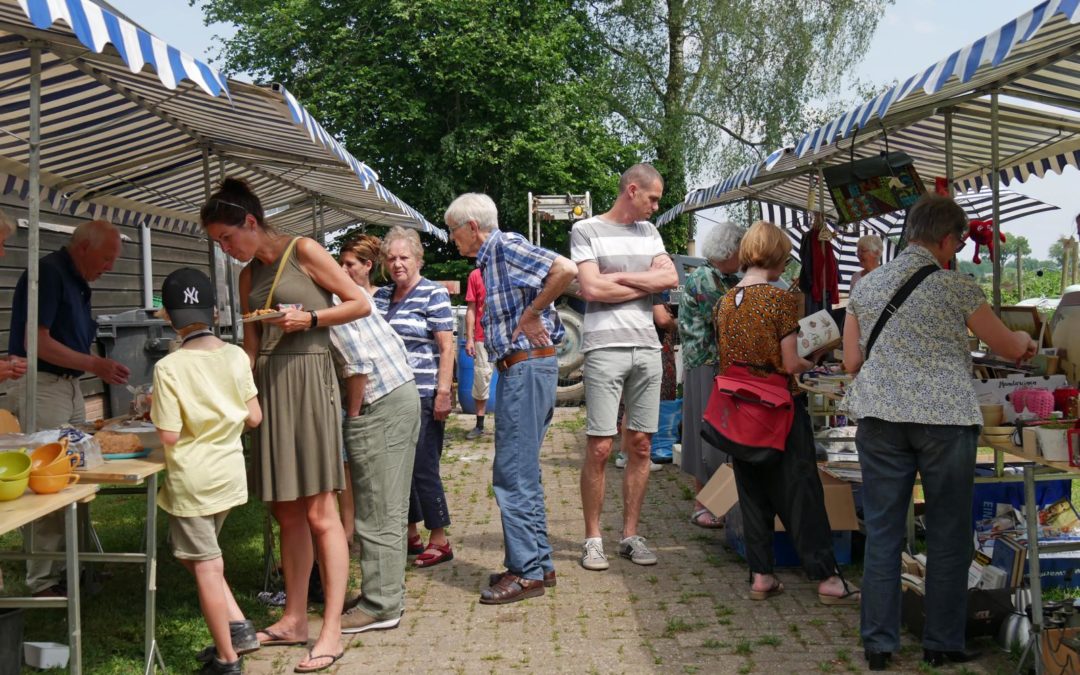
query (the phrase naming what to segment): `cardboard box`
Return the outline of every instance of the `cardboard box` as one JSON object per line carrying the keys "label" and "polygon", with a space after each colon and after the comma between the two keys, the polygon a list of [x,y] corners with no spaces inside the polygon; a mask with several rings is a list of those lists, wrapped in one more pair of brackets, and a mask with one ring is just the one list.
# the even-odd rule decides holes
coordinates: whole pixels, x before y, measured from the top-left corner
{"label": "cardboard box", "polygon": [[[741,514],[738,504],[727,512],[724,531],[726,545],[745,560],[747,557]],[[773,550],[774,565],[778,567],[799,567],[801,563],[793,540],[787,532],[779,531],[774,533]],[[837,564],[846,565],[852,563],[852,530],[832,531],[833,551]]]}
{"label": "cardboard box", "polygon": [[[968,639],[983,636],[996,636],[1002,624],[1013,610],[1012,593],[1009,589],[969,589],[968,594],[965,634]],[[903,625],[914,635],[921,638],[925,622],[925,596],[910,587],[905,587],[902,594],[902,605],[901,612]]]}
{"label": "cardboard box", "polygon": [[[825,505],[831,530],[859,530],[859,522],[856,514],[851,484],[824,473],[819,466],[818,475],[823,487]],[[715,515],[725,515],[738,501],[738,494],[733,470],[730,465],[725,464],[718,469],[697,496],[698,501]],[[786,530],[778,516],[774,527],[778,532]]]}
{"label": "cardboard box", "polygon": [[[833,534],[834,554],[839,564],[849,564],[852,559],[852,531],[859,529],[851,485],[822,472],[819,467],[818,474],[822,484],[827,515]],[[722,465],[698,495],[698,500],[713,513],[727,516],[725,531],[726,544],[745,559],[745,544],[743,540],[741,514],[735,507],[739,501],[733,469],[728,465]],[[774,552],[775,565],[783,567],[800,565],[793,543],[778,516],[775,521]]]}
{"label": "cardboard box", "polygon": [[1080,628],[1072,627],[1065,628],[1044,628],[1043,639],[1041,643],[1041,655],[1043,672],[1052,674],[1063,673],[1080,673],[1080,652],[1077,651],[1075,639],[1080,635]]}
{"label": "cardboard box", "polygon": [[1007,400],[1007,396],[1017,389],[1031,387],[1052,391],[1068,385],[1066,375],[1062,374],[1050,376],[1029,376],[1022,374],[1015,374],[1004,378],[989,379],[985,380],[976,378],[972,383],[980,404],[1000,404],[1004,405],[1005,423],[1010,425],[1016,418],[1017,414],[1011,402]]}

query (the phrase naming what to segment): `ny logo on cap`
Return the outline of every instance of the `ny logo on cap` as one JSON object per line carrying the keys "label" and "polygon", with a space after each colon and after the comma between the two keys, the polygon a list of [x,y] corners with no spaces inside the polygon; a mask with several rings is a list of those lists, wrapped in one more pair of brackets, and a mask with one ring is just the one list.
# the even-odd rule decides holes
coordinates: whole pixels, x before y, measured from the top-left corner
{"label": "ny logo on cap", "polygon": [[194,287],[188,287],[184,292],[184,304],[198,304],[198,289]]}

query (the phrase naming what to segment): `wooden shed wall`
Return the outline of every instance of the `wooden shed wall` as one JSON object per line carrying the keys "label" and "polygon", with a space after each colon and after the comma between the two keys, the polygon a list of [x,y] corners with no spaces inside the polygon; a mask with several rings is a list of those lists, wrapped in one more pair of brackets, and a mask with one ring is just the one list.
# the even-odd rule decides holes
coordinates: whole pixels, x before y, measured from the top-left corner
{"label": "wooden shed wall", "polygon": [[[138,227],[120,226],[120,230],[128,239],[123,242],[121,254],[113,270],[91,284],[94,318],[143,306],[140,232]],[[153,283],[154,293],[158,294],[162,282],[169,273],[180,267],[195,267],[209,274],[209,257],[206,238],[152,230],[151,240]],[[0,353],[7,354],[12,302],[15,285],[27,265],[28,230],[21,226],[5,243],[6,255],[0,259]],[[103,413],[97,395],[105,392],[105,384],[98,378],[86,374],[81,381],[82,391],[88,398],[88,418],[93,419]],[[40,249],[42,257],[66,245],[70,235],[41,229]],[[42,223],[76,226],[85,220],[42,211]],[[28,215],[25,205],[8,203],[1,206],[12,220],[25,219]],[[3,396],[0,396],[0,407],[4,407]]]}

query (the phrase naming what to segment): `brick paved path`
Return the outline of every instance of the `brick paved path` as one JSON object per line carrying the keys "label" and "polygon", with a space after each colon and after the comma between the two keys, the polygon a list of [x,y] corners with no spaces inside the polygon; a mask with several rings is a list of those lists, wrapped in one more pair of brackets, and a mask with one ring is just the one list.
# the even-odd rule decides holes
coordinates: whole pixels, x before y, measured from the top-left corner
{"label": "brick paved path", "polygon": [[[456,415],[448,429],[443,471],[453,523],[449,531],[456,560],[428,570],[410,570],[407,577],[407,610],[399,629],[346,637],[346,656],[331,673],[446,673],[569,672],[582,673],[783,673],[862,672],[864,664],[858,640],[858,608],[825,608],[816,601],[815,587],[797,570],[779,570],[787,592],[766,602],[749,601],[746,564],[722,546],[723,532],[700,529],[688,524],[692,495],[689,478],[670,465],[651,475],[641,531],[661,559],[657,566],[639,567],[614,555],[621,525],[621,471],[609,464],[603,531],[611,568],[605,572],[587,572],[577,563],[583,532],[578,483],[584,440],[584,410],[559,408],[542,456],[551,536],[559,583],[543,597],[499,607],[481,605],[476,601],[489,573],[502,569],[500,517],[491,487],[492,435],[472,443],[463,439],[473,417]],[[246,673],[289,673],[304,653],[298,648],[267,648],[246,658]],[[1013,669],[1006,657],[993,652],[958,673],[1010,673]],[[918,672],[919,647],[905,634],[906,644],[891,672]],[[311,635],[318,633],[318,617],[312,614]],[[991,653],[993,644],[980,641],[979,646]]]}

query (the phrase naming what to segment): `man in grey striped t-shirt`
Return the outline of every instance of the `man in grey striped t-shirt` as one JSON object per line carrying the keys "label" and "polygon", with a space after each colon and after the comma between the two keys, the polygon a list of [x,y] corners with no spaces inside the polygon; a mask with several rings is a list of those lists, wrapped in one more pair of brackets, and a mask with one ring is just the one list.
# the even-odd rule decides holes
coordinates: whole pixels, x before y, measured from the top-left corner
{"label": "man in grey striped t-shirt", "polygon": [[619,402],[625,403],[622,450],[628,457],[624,485],[623,539],[619,543],[619,554],[640,565],[652,565],[658,561],[636,531],[649,475],[651,434],[657,430],[661,379],[661,347],[652,321],[652,295],[677,286],[677,272],[655,227],[646,220],[657,210],[663,190],[663,178],[650,164],[636,164],[621,175],[617,200],[607,213],[575,223],[571,236],[571,258],[578,266],[578,281],[587,304],[582,350],[585,355],[584,377],[587,413],[587,450],[580,480],[586,533],[581,563],[588,570],[608,569],[600,531],[600,516],[604,497],[605,467],[616,434]]}

